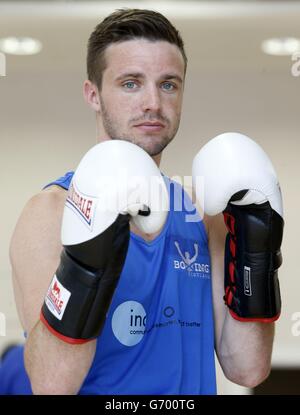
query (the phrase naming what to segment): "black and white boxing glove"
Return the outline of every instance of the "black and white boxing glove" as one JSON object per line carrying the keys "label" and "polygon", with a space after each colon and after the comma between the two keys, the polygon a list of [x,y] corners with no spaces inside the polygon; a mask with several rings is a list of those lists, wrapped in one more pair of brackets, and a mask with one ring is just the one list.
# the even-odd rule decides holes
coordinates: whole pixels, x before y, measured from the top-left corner
{"label": "black and white boxing glove", "polygon": [[199,183],[204,184],[204,200],[200,200],[205,214],[214,215],[223,212],[225,221],[228,231],[225,249],[225,293],[224,300],[234,318],[241,321],[248,321],[271,322],[277,320],[281,311],[281,304],[280,291],[277,271],[282,262],[281,249],[284,222],[283,218],[282,197],[276,173],[269,158],[259,145],[247,136],[237,133],[224,133],[209,141],[199,152],[194,159],[193,166],[193,183],[196,194],[201,192]]}
{"label": "black and white boxing glove", "polygon": [[126,141],[110,140],[98,144],[88,151],[81,161],[73,177],[66,201],[63,215],[61,236],[63,248],[60,263],[47,292],[40,316],[41,320],[52,333],[62,340],[72,344],[84,343],[99,336],[126,258],[130,234],[129,227],[130,219],[141,231],[152,234],[158,231],[165,222],[169,206],[168,192],[158,167],[149,155],[139,147]]}

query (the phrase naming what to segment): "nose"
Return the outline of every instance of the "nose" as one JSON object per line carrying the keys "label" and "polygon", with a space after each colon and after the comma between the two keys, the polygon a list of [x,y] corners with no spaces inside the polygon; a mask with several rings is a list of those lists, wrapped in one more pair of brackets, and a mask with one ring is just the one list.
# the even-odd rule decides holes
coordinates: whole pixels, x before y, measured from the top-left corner
{"label": "nose", "polygon": [[159,88],[158,89],[157,85],[152,85],[152,84],[145,87],[143,96],[142,101],[142,108],[144,112],[157,112],[160,110],[161,106],[161,100]]}

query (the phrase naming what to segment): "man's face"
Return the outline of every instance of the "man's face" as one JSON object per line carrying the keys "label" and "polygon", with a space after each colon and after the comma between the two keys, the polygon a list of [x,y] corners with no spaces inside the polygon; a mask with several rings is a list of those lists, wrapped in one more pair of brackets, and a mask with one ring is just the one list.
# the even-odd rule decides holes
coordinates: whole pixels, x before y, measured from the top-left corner
{"label": "man's face", "polygon": [[101,104],[100,115],[105,132],[111,139],[122,139],[137,144],[152,156],[159,154],[175,136],[179,126],[182,102],[184,75],[184,60],[178,47],[165,41],[152,42],[144,39],[136,39],[110,45],[105,51],[106,67],[103,73],[101,91],[99,91]]}

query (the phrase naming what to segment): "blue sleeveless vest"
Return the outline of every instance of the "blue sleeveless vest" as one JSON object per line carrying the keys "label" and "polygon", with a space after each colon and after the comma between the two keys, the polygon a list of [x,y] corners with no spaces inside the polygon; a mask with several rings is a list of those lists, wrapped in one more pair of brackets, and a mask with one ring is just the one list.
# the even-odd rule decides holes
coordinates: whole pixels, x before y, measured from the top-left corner
{"label": "blue sleeveless vest", "polygon": [[[128,251],[124,267],[110,306],[102,333],[97,342],[97,347],[93,363],[81,389],[79,394],[188,394],[216,394],[214,350],[214,331],[210,260],[207,237],[204,225],[190,199],[180,185],[164,176],[170,194],[170,209],[167,220],[161,233],[149,243],[131,232]],[[45,186],[56,185],[68,189],[74,173],[69,171],[65,176]]]}
{"label": "blue sleeveless vest", "polygon": [[0,363],[0,395],[31,395],[32,393],[30,381],[26,372],[24,362],[24,348],[21,344],[10,349],[4,359]]}

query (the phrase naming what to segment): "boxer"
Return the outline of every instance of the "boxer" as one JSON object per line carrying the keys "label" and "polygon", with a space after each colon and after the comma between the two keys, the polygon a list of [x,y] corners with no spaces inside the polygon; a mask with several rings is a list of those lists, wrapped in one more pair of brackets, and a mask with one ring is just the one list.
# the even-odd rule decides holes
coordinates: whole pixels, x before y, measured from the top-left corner
{"label": "boxer", "polygon": [[[85,100],[96,116],[98,144],[86,154],[77,168],[54,180],[50,180],[25,206],[13,234],[10,251],[17,309],[26,335],[25,364],[34,394],[216,394],[215,353],[227,379],[251,388],[263,381],[269,375],[274,333],[274,322],[280,312],[280,304],[277,271],[280,264],[280,247],[283,222],[277,183],[269,161],[250,139],[215,139],[201,150],[194,163],[194,176],[205,176],[206,214],[202,219],[189,195],[182,186],[159,171],[162,153],[175,137],[180,121],[187,62],[183,41],[177,29],[160,13],[139,9],[126,9],[113,12],[97,25],[89,38],[87,52],[87,75],[83,89]],[[147,199],[141,187],[126,188],[123,184],[122,167],[131,172],[130,177],[141,174],[148,183],[150,176],[162,177],[167,190],[167,214],[155,212],[151,199]],[[118,191],[102,182],[107,175],[113,177],[131,203],[118,204]],[[196,141],[202,136],[200,129],[191,133]],[[184,198],[183,207],[177,209],[182,194]],[[193,221],[186,221],[188,215],[193,216]],[[253,192],[252,184],[260,192]],[[196,182],[195,191],[201,192]]]}

